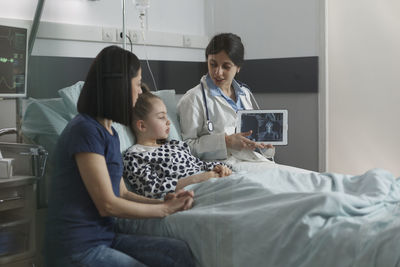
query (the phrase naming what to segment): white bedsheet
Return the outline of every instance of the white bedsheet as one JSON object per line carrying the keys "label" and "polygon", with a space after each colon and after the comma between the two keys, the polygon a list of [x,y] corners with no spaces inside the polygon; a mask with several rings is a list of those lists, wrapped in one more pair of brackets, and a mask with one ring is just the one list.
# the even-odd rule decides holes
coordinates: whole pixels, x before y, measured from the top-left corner
{"label": "white bedsheet", "polygon": [[277,169],[286,170],[291,172],[302,173],[308,173],[315,172],[310,170],[295,167],[286,165],[279,164],[272,161],[266,159],[262,161],[246,161],[240,160],[234,157],[230,157],[226,162],[232,165],[235,171],[248,171],[259,172],[264,170],[273,169]]}
{"label": "white bedsheet", "polygon": [[123,232],[167,236],[184,240],[189,244],[198,266],[212,267],[235,266],[241,267],[278,266],[304,266],[361,267],[376,266],[392,267],[400,265],[399,241],[400,237],[400,182],[394,179],[393,175],[383,170],[376,169],[359,176],[354,176],[335,174],[322,174],[314,172],[296,172],[262,166],[260,171],[254,171],[256,165],[240,164],[239,169],[251,166],[252,172],[242,171],[225,178],[216,178],[187,188],[195,190],[195,206],[190,210],[177,213],[162,219],[136,220],[119,220],[119,227]]}

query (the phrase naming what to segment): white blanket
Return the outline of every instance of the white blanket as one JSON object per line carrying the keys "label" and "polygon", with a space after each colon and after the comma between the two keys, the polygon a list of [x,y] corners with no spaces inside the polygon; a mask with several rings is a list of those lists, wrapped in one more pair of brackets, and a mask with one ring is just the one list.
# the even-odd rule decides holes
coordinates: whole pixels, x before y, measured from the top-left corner
{"label": "white blanket", "polygon": [[276,168],[264,168],[251,172],[241,171],[225,178],[214,179],[188,187],[195,191],[195,206],[190,210],[177,213],[162,219],[136,220],[121,220],[118,225],[123,232],[167,236],[184,240],[189,244],[198,266],[236,266],[240,267],[263,266],[361,266],[399,266],[400,262],[399,244],[400,236],[400,182],[396,181],[392,175],[384,170],[376,169],[359,176],[353,176],[334,174],[305,173],[289,171]]}

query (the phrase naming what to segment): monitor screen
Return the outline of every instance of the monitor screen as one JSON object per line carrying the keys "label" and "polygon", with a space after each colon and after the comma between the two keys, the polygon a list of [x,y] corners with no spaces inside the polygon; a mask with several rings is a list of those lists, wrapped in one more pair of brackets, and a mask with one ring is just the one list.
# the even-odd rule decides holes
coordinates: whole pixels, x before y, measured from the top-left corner
{"label": "monitor screen", "polygon": [[0,25],[0,97],[22,97],[26,96],[27,56],[27,29],[5,26]]}

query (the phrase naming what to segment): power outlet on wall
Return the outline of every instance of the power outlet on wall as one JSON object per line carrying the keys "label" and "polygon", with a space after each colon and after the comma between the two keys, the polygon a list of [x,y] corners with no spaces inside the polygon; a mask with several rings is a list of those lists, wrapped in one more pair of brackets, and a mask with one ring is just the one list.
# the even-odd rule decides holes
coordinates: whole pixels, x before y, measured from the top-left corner
{"label": "power outlet on wall", "polygon": [[129,32],[129,36],[131,39],[132,43],[139,43],[140,34],[139,32],[134,30],[130,30]]}
{"label": "power outlet on wall", "polygon": [[191,47],[192,43],[192,41],[190,37],[185,35],[183,35],[183,47]]}
{"label": "power outlet on wall", "polygon": [[106,42],[115,42],[115,29],[113,28],[103,28],[102,31],[102,40]]}

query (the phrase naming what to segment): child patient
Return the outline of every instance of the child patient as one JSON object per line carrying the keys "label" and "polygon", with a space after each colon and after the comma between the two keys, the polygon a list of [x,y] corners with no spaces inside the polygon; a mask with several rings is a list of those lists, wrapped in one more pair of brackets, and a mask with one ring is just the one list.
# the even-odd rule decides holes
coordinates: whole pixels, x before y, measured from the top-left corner
{"label": "child patient", "polygon": [[124,176],[130,184],[131,189],[136,193],[152,198],[162,198],[168,193],[173,192],[191,184],[202,182],[214,177],[222,177],[230,175],[232,171],[226,164],[219,162],[204,162],[192,155],[187,144],[178,140],[164,141],[168,136],[170,128],[170,122],[167,117],[167,112],[166,107],[161,99],[157,96],[148,91],[144,91],[139,97],[133,110],[132,116],[131,129],[136,137],[136,144],[129,148],[124,155]]}

